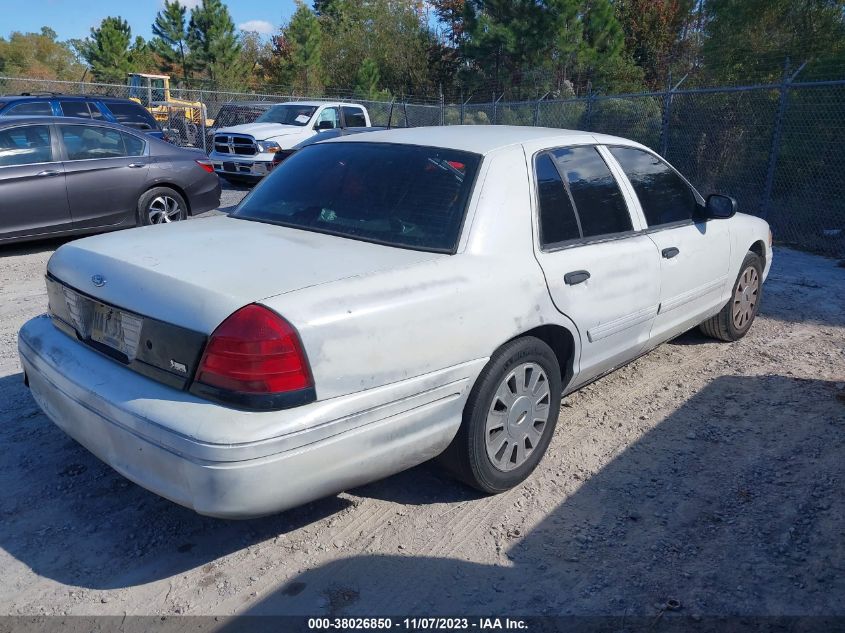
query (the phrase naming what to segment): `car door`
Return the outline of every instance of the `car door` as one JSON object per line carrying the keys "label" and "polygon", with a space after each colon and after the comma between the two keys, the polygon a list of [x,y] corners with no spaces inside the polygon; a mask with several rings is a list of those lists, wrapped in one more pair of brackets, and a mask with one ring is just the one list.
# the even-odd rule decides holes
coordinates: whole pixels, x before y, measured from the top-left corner
{"label": "car door", "polygon": [[64,169],[58,158],[59,150],[53,126],[46,124],[24,124],[0,129],[0,240],[70,230],[71,218],[68,205]]}
{"label": "car door", "polygon": [[149,162],[146,150],[146,142],[135,136],[110,127],[92,125],[63,124],[57,126],[63,146],[68,198],[74,227],[80,229],[121,224],[134,225],[136,221],[138,199],[145,189]]}
{"label": "car door", "polygon": [[638,218],[632,214],[629,207],[632,203],[596,147],[591,144],[543,151],[533,157],[533,173],[535,184],[538,225],[536,256],[543,270],[551,296],[557,308],[574,322],[578,328],[582,348],[578,381],[579,385],[606,372],[638,355],[645,346],[657,311],[659,292],[659,257],[653,242],[640,232]]}
{"label": "car door", "polygon": [[693,187],[659,156],[643,149],[619,146],[607,148],[625,174],[643,214],[648,236],[655,244],[660,254],[660,276],[661,280],[660,305],[651,336],[657,342],[667,340],[700,323],[724,303],[726,288],[729,283],[730,242],[729,223],[717,220],[704,221],[700,214],[703,201]]}

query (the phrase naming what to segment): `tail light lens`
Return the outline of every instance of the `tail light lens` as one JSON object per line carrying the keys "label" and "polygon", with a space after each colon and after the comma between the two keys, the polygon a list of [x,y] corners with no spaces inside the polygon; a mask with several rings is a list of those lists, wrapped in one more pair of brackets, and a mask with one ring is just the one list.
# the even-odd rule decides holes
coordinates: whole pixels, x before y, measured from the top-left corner
{"label": "tail light lens", "polygon": [[[243,395],[272,396],[313,389],[313,384],[307,360],[297,333],[289,323],[273,311],[260,305],[252,304],[237,311],[219,325],[210,337],[196,373],[195,383],[218,390],[218,399],[228,399],[220,393],[233,393]],[[259,406],[256,408],[285,408],[283,401],[280,406]],[[294,404],[302,404],[300,397]]]}
{"label": "tail light lens", "polygon": [[206,160],[196,160],[197,165],[205,171],[209,173],[214,173],[213,162]]}

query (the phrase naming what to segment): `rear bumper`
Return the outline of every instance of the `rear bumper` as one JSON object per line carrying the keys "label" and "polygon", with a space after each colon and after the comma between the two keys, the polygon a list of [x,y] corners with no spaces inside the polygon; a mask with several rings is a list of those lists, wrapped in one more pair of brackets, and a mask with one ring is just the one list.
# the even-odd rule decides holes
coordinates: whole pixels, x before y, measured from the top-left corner
{"label": "rear bumper", "polygon": [[46,315],[29,321],[19,334],[19,355],[35,401],[56,425],[124,476],[153,492],[208,516],[243,518],[270,514],[398,472],[434,457],[448,445],[458,428],[471,380],[483,364],[482,360],[388,386],[279,412],[256,413],[231,410],[159,384],[124,368],[57,330]]}
{"label": "rear bumper", "polygon": [[219,177],[208,174],[202,183],[198,190],[189,195],[189,202],[191,214],[195,215],[216,209],[220,206],[221,193],[222,189]]}

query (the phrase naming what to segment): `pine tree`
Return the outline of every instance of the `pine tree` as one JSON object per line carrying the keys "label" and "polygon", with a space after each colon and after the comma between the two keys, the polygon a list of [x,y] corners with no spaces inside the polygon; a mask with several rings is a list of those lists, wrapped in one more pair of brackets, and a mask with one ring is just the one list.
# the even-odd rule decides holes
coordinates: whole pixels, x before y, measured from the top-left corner
{"label": "pine tree", "polygon": [[364,100],[388,100],[391,94],[385,90],[380,90],[381,79],[377,63],[369,57],[363,60],[356,76],[354,92],[355,97]]}
{"label": "pine tree", "polygon": [[131,28],[125,20],[119,17],[106,17],[96,29],[92,27],[90,37],[85,40],[81,52],[84,58],[91,68],[92,73],[97,81],[109,83],[125,83],[127,74],[133,70],[130,47],[132,41]]}
{"label": "pine tree", "polygon": [[314,13],[304,3],[300,1],[284,33],[286,39],[291,45],[291,62],[293,66],[293,72],[299,87],[305,92],[321,90],[323,77],[322,54],[322,34],[319,22]]}
{"label": "pine tree", "polygon": [[234,24],[227,8],[221,0],[202,0],[201,4],[192,9],[190,21],[188,26],[187,41],[189,51],[188,62],[192,68],[206,75],[214,82],[223,87],[235,87],[243,77],[244,72],[238,63],[241,46]]}
{"label": "pine tree", "polygon": [[189,77],[189,70],[186,60],[188,51],[187,42],[186,7],[180,4],[178,0],[165,0],[164,9],[158,12],[152,27],[152,32],[156,36],[151,43],[153,51],[161,57],[163,62],[162,69],[166,72],[172,72],[177,66],[181,67],[181,73],[186,81]]}

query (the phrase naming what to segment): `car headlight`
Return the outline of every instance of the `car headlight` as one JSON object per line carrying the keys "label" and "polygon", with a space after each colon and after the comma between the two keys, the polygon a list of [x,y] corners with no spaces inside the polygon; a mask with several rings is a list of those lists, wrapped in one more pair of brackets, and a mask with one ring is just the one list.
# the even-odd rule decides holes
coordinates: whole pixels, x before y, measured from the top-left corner
{"label": "car headlight", "polygon": [[278,152],[282,149],[278,143],[274,141],[257,141],[256,145],[260,151],[260,152],[265,153],[265,152],[274,153]]}

